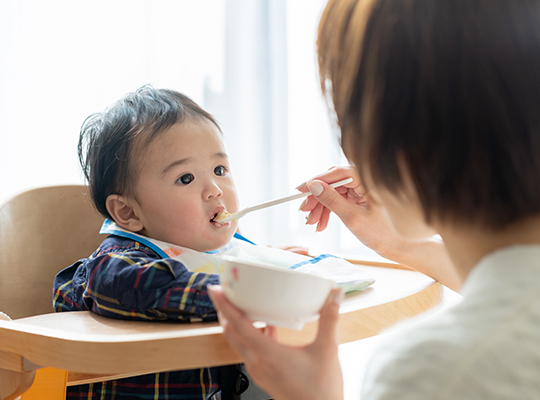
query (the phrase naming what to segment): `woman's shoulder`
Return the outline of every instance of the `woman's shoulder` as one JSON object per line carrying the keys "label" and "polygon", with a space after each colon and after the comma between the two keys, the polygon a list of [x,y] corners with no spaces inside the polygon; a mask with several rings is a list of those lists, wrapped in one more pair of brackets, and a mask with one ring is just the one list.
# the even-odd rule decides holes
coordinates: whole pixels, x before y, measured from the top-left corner
{"label": "woman's shoulder", "polygon": [[406,326],[397,327],[386,333],[386,337],[374,353],[366,369],[363,384],[364,395],[361,399],[390,399],[394,398],[407,399],[430,398],[430,394],[442,381],[459,353],[463,352],[466,346],[458,340],[452,340],[454,326],[447,324],[444,320],[432,321],[439,316],[431,316],[429,321],[425,320],[417,324],[410,323]]}
{"label": "woman's shoulder", "polygon": [[[540,323],[535,326],[527,321],[540,319],[540,306],[531,305],[520,317],[514,312],[514,319],[510,320],[502,313],[496,313],[497,306],[483,307],[475,302],[464,301],[455,306],[435,314],[420,323],[389,334],[389,339],[377,349],[367,369],[365,380],[366,399],[468,398],[503,398],[509,388],[517,393],[524,393],[518,398],[528,398],[529,393],[540,393],[540,384],[537,379],[527,379],[526,376],[540,376],[540,351],[535,344],[540,340]],[[525,365],[534,365],[537,370],[524,373]],[[376,397],[369,394],[380,393]]]}

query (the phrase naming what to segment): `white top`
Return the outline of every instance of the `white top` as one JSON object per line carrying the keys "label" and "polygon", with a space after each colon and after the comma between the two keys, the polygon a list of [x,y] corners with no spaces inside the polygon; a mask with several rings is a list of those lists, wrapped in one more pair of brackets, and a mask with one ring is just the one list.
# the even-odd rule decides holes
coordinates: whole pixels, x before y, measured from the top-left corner
{"label": "white top", "polygon": [[442,399],[540,399],[540,246],[513,246],[494,252],[482,259],[469,275],[461,292],[463,299],[460,303],[413,327],[407,328],[393,336],[390,343],[383,343],[375,353],[367,367],[362,390],[362,400]]}

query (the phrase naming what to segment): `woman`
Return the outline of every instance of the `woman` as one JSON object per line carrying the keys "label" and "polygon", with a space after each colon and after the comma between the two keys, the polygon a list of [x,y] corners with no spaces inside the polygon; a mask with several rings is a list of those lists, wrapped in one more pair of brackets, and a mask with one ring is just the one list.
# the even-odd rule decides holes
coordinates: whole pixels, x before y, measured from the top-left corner
{"label": "woman", "polygon": [[[359,172],[335,169],[306,184],[314,196],[302,209],[312,212],[308,222],[326,226],[329,210],[335,211],[356,236],[386,255],[428,273],[452,287],[461,289],[463,302],[403,332],[375,352],[363,382],[362,399],[459,399],[540,398],[540,295],[537,289],[540,277],[540,90],[540,1],[529,0],[330,0],[321,18],[317,40],[322,91],[331,101],[341,130],[343,151]],[[227,340],[243,357],[253,380],[277,399],[343,399],[343,393],[335,333],[340,293],[334,290],[321,312],[318,336],[312,345],[300,348],[281,346],[275,340],[275,329],[270,326],[264,334],[254,329],[246,318],[226,300],[220,288],[212,288],[212,298],[218,310]],[[325,183],[351,175],[355,178],[346,191],[335,191]],[[380,215],[384,215],[401,239],[384,236],[388,233]],[[440,244],[425,241],[437,232],[443,239],[448,259]],[[405,244],[405,239],[424,242]],[[439,268],[430,270],[427,263]]]}

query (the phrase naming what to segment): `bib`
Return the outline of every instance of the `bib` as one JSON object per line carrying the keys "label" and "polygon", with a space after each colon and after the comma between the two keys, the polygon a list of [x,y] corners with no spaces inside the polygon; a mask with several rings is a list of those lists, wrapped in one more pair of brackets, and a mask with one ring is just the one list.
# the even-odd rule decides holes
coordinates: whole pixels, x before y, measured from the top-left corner
{"label": "bib", "polygon": [[[181,262],[189,271],[215,274],[219,275],[222,269],[224,255],[231,255],[246,261],[254,261],[316,275],[333,280],[342,287],[345,293],[366,288],[376,281],[370,275],[359,267],[341,258],[328,254],[323,254],[316,257],[307,256],[280,249],[256,245],[236,232],[231,241],[223,248],[209,252],[202,252],[154,239],[124,229],[107,218],[101,227],[100,234],[111,234],[132,239],[150,248],[163,258],[170,258]],[[175,275],[171,268],[171,273]]]}

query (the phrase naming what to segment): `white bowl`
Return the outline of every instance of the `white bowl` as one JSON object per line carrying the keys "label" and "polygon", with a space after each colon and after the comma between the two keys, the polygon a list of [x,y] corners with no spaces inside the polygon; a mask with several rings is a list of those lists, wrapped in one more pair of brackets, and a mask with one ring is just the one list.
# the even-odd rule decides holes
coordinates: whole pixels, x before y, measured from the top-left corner
{"label": "white bowl", "polygon": [[313,275],[258,262],[241,260],[231,256],[225,256],[220,277],[220,282],[226,296],[232,303],[245,312],[246,316],[255,321],[263,321],[271,325],[292,329],[301,330],[306,322],[310,322],[318,318],[318,314],[335,283],[335,281]]}

